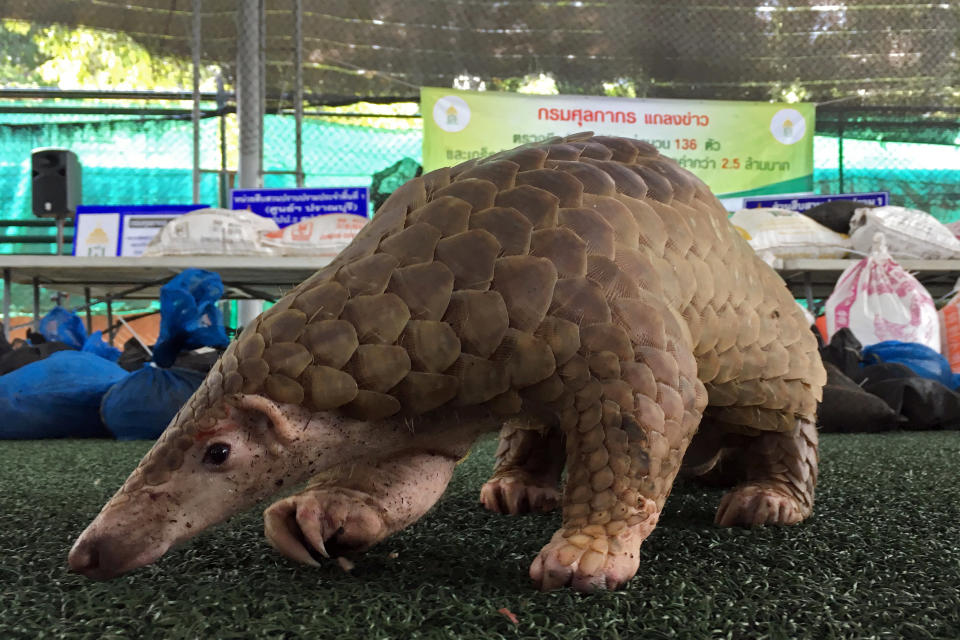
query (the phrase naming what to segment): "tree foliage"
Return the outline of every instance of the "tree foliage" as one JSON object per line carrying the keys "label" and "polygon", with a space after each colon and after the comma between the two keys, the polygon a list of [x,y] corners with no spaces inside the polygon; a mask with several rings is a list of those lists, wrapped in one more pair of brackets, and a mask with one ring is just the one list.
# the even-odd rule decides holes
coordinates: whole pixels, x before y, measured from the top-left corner
{"label": "tree foliage", "polygon": [[[192,65],[191,60],[152,54],[128,34],[80,27],[53,25],[43,26],[12,20],[0,21],[0,87],[53,87],[62,89],[163,90],[192,90]],[[201,67],[201,89],[209,91],[215,88],[216,67]]]}

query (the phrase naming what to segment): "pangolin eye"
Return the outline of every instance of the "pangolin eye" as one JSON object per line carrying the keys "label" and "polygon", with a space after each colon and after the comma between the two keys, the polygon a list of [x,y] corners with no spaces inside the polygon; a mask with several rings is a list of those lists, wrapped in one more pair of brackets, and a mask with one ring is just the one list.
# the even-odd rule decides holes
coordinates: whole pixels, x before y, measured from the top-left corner
{"label": "pangolin eye", "polygon": [[229,456],[230,451],[230,447],[228,444],[220,443],[215,443],[208,446],[203,457],[203,462],[208,464],[217,465],[223,464]]}

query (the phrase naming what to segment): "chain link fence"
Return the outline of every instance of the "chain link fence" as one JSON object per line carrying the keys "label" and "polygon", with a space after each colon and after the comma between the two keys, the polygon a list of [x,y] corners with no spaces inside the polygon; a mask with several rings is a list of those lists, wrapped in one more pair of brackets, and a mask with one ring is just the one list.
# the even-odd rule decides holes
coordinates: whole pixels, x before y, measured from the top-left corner
{"label": "chain link fence", "polygon": [[[5,193],[4,219],[30,220],[30,153],[33,148],[48,146],[74,149],[83,165],[83,202],[89,204],[187,204],[192,202],[193,137],[189,102],[181,100],[151,101],[151,106],[103,106],[103,100],[4,99],[0,94],[0,192]],[[889,190],[895,204],[927,210],[947,223],[960,217],[960,109],[942,108],[914,109],[822,106],[818,111],[815,148],[815,190],[824,193]],[[310,186],[371,186],[375,175],[398,163],[419,164],[421,159],[422,127],[416,102],[381,105],[362,103],[306,107],[301,125],[303,185]],[[199,135],[200,202],[213,206],[229,206],[228,195],[236,180],[238,123],[232,102],[206,98],[201,104]],[[296,186],[296,120],[289,106],[264,115],[263,180],[265,188]],[[0,245],[0,252],[52,253],[50,244],[7,244]],[[5,228],[6,235],[53,235],[53,229]]]}
{"label": "chain link fence", "polygon": [[908,107],[849,107],[837,105],[818,108],[814,156],[815,162],[815,189],[820,193],[890,191],[892,204],[928,211],[944,223],[960,220],[960,109],[945,107],[912,108]]}
{"label": "chain link fence", "polygon": [[[325,100],[335,97],[415,97],[419,86],[449,86],[468,78],[477,78],[492,89],[507,89],[527,74],[550,74],[564,93],[602,94],[605,85],[622,86],[638,96],[719,99],[781,100],[788,96],[819,102],[855,96],[872,105],[958,105],[960,98],[960,67],[958,63],[960,8],[956,3],[915,0],[881,3],[863,0],[824,4],[805,0],[699,0],[608,2],[501,0],[446,1],[261,0],[266,95],[294,92],[297,14],[302,32],[302,66],[305,94]],[[237,46],[252,39],[237,26],[237,0],[6,0],[0,16],[43,24],[53,22],[129,33],[153,53],[190,59],[192,52],[192,16],[200,15],[200,63],[219,66],[230,84],[236,76]]]}
{"label": "chain link fence", "polygon": [[[81,160],[83,181],[83,203],[103,205],[144,204],[188,204],[193,202],[193,138],[189,102],[169,100],[161,107],[92,105],[94,98],[63,104],[63,100],[14,98],[5,100],[0,94],[0,193],[6,194],[2,217],[6,220],[32,220],[30,152],[37,147],[61,147],[73,150]],[[303,170],[305,186],[371,186],[376,174],[402,161],[420,163],[422,130],[416,102],[384,105],[309,108],[302,121]],[[205,101],[201,104],[199,203],[229,208],[229,189],[234,186],[238,164],[238,124],[234,105]],[[283,111],[264,116],[263,177],[264,187],[296,186],[295,116]],[[55,248],[49,243],[20,244],[8,241],[0,245],[1,253],[53,253]],[[0,233],[11,238],[26,235],[54,238],[54,229],[7,226]],[[385,113],[360,113],[357,108]]]}

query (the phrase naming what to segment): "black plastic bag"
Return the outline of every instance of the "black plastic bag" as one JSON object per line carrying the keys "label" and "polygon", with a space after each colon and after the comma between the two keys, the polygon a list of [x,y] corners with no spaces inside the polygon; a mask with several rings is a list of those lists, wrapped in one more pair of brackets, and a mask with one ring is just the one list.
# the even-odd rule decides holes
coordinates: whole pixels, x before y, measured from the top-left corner
{"label": "black plastic bag", "polygon": [[0,357],[0,376],[13,372],[28,364],[45,359],[54,353],[61,351],[75,351],[75,347],[56,341],[46,341],[37,345],[28,344],[21,341],[15,341],[14,347],[9,351]]}
{"label": "black plastic bag", "polygon": [[856,208],[872,208],[872,205],[854,201],[842,200],[834,200],[817,206],[802,212],[806,216],[811,218],[822,225],[836,232],[844,234],[850,234],[850,221]]}
{"label": "black plastic bag", "polygon": [[862,345],[849,328],[844,327],[836,332],[831,338],[829,344],[821,348],[820,353],[824,363],[832,363],[846,376],[854,380],[858,380],[862,355]]}
{"label": "black plastic bag", "polygon": [[915,375],[908,378],[896,378],[864,383],[863,388],[881,399],[906,420],[901,428],[911,430],[948,429],[960,429],[960,395],[937,381]]}
{"label": "black plastic bag", "polygon": [[817,421],[821,431],[837,433],[870,432],[893,430],[899,428],[904,419],[881,398],[866,391],[844,374],[833,363],[825,363],[827,374],[827,383],[823,389],[823,398],[817,412]]}
{"label": "black plastic bag", "polygon": [[[178,353],[172,366],[208,373],[225,349],[223,348],[203,347],[198,349]],[[137,371],[151,361],[151,357],[145,348],[134,338],[130,338],[124,345],[124,349],[117,363],[127,371]]]}

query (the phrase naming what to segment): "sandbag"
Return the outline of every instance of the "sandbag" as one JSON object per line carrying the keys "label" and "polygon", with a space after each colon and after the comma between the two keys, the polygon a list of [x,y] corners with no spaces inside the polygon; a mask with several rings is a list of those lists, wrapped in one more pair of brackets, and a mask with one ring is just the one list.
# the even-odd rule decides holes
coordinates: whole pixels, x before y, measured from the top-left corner
{"label": "sandbag", "polygon": [[856,380],[862,357],[862,345],[849,328],[843,328],[834,333],[829,343],[820,349],[820,355],[825,365],[829,363],[834,365],[847,377]]}
{"label": "sandbag", "polygon": [[907,378],[882,380],[876,382],[866,381],[863,385],[864,390],[879,397],[905,419],[902,428],[913,430],[942,429],[960,429],[960,395],[935,380],[914,376]]}
{"label": "sandbag", "polygon": [[260,245],[259,232],[276,231],[279,227],[272,219],[260,216],[249,211],[208,208],[193,211],[173,218],[155,235],[145,249],[142,255],[146,257],[168,255],[270,255],[272,250]]}
{"label": "sandbag", "polygon": [[319,256],[334,257],[350,244],[359,231],[367,224],[368,218],[362,215],[347,213],[331,213],[305,219],[301,221],[287,226],[280,230],[261,233],[260,238],[262,246],[274,249],[281,255]]}
{"label": "sandbag", "polygon": [[845,235],[850,235],[850,221],[856,209],[861,208],[871,208],[872,205],[860,202],[848,200],[834,200],[816,206],[801,212],[805,216],[809,217],[832,231]]}
{"label": "sandbag", "polygon": [[92,353],[113,362],[117,362],[122,352],[102,339],[102,331],[98,330],[88,336],[84,342],[82,349],[83,352]]}
{"label": "sandbag", "polygon": [[948,361],[942,355],[926,346],[914,343],[907,343],[896,341],[887,341],[866,347],[862,350],[862,359],[865,364],[878,363],[898,363],[906,366],[921,377],[935,380],[951,389],[956,389],[960,384],[960,376],[955,375],[951,370]]}
{"label": "sandbag", "polygon": [[798,212],[784,209],[771,208],[739,209],[730,217],[730,221],[747,240],[753,249],[762,257],[770,256],[781,259],[800,258],[843,258],[848,251],[848,243],[846,238]]}
{"label": "sandbag", "polygon": [[899,428],[904,419],[881,398],[862,389],[858,384],[842,373],[836,365],[826,362],[825,366],[827,373],[827,382],[823,389],[823,396],[817,412],[817,423],[821,431],[836,433],[871,432],[887,431]]}
{"label": "sandbag", "polygon": [[25,343],[15,344],[11,350],[0,357],[0,376],[10,373],[28,364],[42,360],[59,351],[76,351],[74,347],[58,341],[47,341],[37,345],[33,345]]}
{"label": "sandbag", "polygon": [[900,363],[889,362],[869,365],[861,367],[857,376],[850,376],[856,383],[862,385],[868,382],[877,382],[885,380],[891,380],[907,378],[918,377],[918,374],[909,367]]}
{"label": "sandbag", "polygon": [[[176,357],[172,366],[179,367],[201,372],[205,374],[209,372],[216,363],[225,348],[221,347],[214,348],[208,347],[202,347],[197,349],[180,352]],[[130,372],[137,371],[146,364],[152,361],[152,357],[142,345],[134,338],[130,338],[124,345],[124,349],[117,362],[121,367]]]}
{"label": "sandbag", "polygon": [[183,271],[162,287],[160,293],[161,325],[153,359],[161,367],[171,367],[180,351],[207,346],[212,347],[227,347],[228,340],[217,302],[223,294],[223,285],[219,275],[213,272],[190,268]]}
{"label": "sandbag", "polygon": [[31,363],[0,378],[0,438],[7,439],[82,437],[106,437],[110,435],[101,421],[99,409],[102,398],[109,388],[126,376],[127,372],[114,363],[95,355],[78,351],[61,351],[41,361]]}
{"label": "sandbag", "polygon": [[832,335],[841,328],[848,327],[864,346],[889,340],[919,343],[938,351],[940,347],[939,319],[932,299],[926,288],[895,261],[887,251],[884,234],[877,234],[870,255],[844,270],[826,303],[826,312],[828,335]]}
{"label": "sandbag", "polygon": [[177,412],[204,380],[206,374],[176,367],[165,369],[148,364],[137,371],[129,374],[122,380],[113,385],[103,397],[100,406],[100,414],[106,427],[118,440],[156,439],[166,427]]}
{"label": "sandbag", "polygon": [[850,241],[852,248],[862,253],[870,251],[874,236],[878,233],[884,234],[890,255],[898,259],[949,259],[960,257],[960,241],[939,221],[929,213],[919,210],[892,206],[856,209],[850,223],[851,230]]}
{"label": "sandbag", "polygon": [[86,339],[86,329],[81,318],[76,314],[60,306],[56,306],[52,310],[42,317],[39,323],[38,330],[47,341],[58,341],[66,344],[76,349],[81,349]]}

